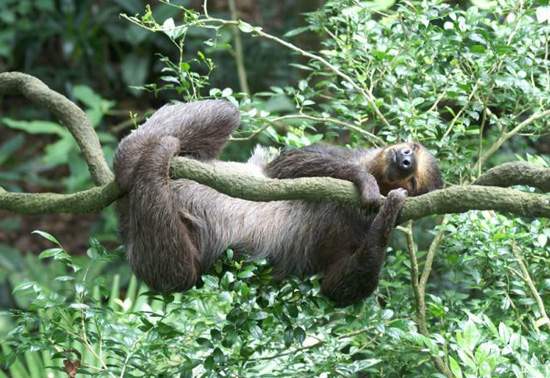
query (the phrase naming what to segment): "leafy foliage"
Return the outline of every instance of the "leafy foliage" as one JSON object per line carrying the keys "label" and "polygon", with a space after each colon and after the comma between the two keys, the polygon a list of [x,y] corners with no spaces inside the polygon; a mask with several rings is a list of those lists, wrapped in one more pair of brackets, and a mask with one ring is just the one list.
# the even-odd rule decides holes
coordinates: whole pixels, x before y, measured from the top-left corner
{"label": "leafy foliage", "polygon": [[[342,345],[355,334],[366,333],[373,330],[361,328],[355,319],[371,319],[374,325],[387,322],[392,313],[377,313],[367,306],[358,306],[356,316],[333,311],[333,306],[319,295],[316,280],[293,280],[276,283],[272,281],[269,267],[263,261],[253,264],[233,259],[231,250],[224,261],[217,262],[210,275],[203,275],[203,286],[182,295],[155,296],[142,286],[138,289],[136,279],[132,278],[126,292],[122,296],[116,280],[110,288],[88,277],[89,269],[99,262],[120,258],[117,254],[108,252],[95,242],[88,251],[90,258],[85,264],[77,264],[51,234],[39,233],[57,246],[43,251],[39,258],[51,258],[65,264],[67,271],[55,278],[56,290],[32,281],[21,282],[14,290],[34,298],[26,311],[13,311],[18,324],[10,333],[11,349],[6,344],[5,357],[10,364],[19,352],[35,352],[48,351],[53,359],[52,368],[62,370],[60,360],[80,360],[81,373],[134,376],[145,370],[150,375],[188,375],[199,372],[207,376],[219,376],[298,373],[305,370],[316,374],[335,364],[344,375],[381,362],[377,359],[353,361],[350,353],[334,353],[331,340],[341,340]],[[318,363],[304,364],[305,355]]]}

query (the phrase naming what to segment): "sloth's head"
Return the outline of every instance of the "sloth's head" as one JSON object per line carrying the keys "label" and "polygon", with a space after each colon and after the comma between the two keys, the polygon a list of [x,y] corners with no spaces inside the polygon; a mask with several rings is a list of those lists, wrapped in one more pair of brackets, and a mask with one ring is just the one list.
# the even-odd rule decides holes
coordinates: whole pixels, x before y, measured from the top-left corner
{"label": "sloth's head", "polygon": [[380,188],[381,193],[385,195],[391,190],[399,187],[407,189],[410,196],[420,195],[436,189],[442,188],[443,183],[439,167],[435,158],[426,148],[419,143],[413,142],[407,142],[394,145],[383,148],[375,160],[372,173],[376,178]]}

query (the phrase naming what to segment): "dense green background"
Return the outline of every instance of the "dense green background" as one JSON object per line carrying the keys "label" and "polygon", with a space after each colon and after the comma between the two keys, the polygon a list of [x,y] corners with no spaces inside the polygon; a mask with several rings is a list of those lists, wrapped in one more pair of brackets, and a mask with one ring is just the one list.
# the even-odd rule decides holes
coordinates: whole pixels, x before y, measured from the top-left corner
{"label": "dense green background", "polygon": [[[110,162],[118,140],[166,101],[208,97],[225,98],[241,107],[242,126],[222,156],[227,159],[244,160],[256,142],[277,147],[306,145],[320,140],[355,147],[415,139],[427,145],[439,158],[447,184],[468,184],[489,167],[504,161],[525,160],[548,167],[550,146],[548,116],[528,125],[488,156],[491,147],[527,118],[549,108],[549,9],[544,1],[355,1],[351,0],[305,1],[235,1],[243,21],[239,26],[250,93],[243,93],[238,81],[234,29],[215,19],[198,18],[199,1],[173,1],[184,9],[152,1],[0,0],[0,71],[15,70],[33,74],[80,105],[90,117]],[[550,224],[547,219],[521,219],[488,211],[446,217],[444,226],[435,227],[442,219],[425,219],[395,232],[378,292],[363,303],[339,310],[318,294],[318,278],[272,282],[267,264],[234,260],[231,252],[204,277],[204,285],[183,295],[156,297],[131,276],[118,241],[114,211],[110,208],[97,215],[20,216],[0,211],[0,295],[3,374],[20,377],[62,376],[79,363],[79,374],[144,376],[443,376],[432,357],[439,357],[455,376],[550,377],[550,324],[540,324],[542,306],[550,307]],[[0,185],[8,190],[73,192],[92,186],[84,161],[70,135],[45,111],[17,96],[0,98]],[[416,252],[421,268],[435,234],[442,234],[425,296],[427,333],[418,327],[418,304],[411,282],[410,248]],[[229,20],[231,16],[226,0],[209,1],[209,16]],[[300,47],[302,51],[282,46],[268,36],[275,35]],[[48,233],[31,234],[36,228]]]}

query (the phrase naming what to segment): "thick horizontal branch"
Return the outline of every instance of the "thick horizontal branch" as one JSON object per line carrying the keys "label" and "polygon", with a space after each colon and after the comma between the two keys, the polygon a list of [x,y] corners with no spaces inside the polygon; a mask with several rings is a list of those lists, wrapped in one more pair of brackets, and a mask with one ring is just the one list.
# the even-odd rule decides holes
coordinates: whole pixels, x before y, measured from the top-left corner
{"label": "thick horizontal branch", "polygon": [[537,167],[525,162],[511,162],[500,165],[489,170],[478,178],[474,183],[476,185],[507,187],[513,185],[528,185],[539,189],[544,192],[550,192],[550,169]]}
{"label": "thick horizontal branch", "polygon": [[0,74],[0,95],[8,95],[21,94],[31,101],[48,109],[72,134],[81,150],[88,165],[92,178],[96,184],[106,184],[113,179],[113,175],[108,166],[103,155],[99,140],[89,120],[84,112],[66,97],[51,89],[40,80],[32,76],[18,72],[6,72]]}
{"label": "thick horizontal branch", "polygon": [[[236,175],[202,162],[187,158],[179,157],[172,161],[172,177],[191,179],[228,195],[253,201],[302,200],[317,202],[331,201],[350,206],[359,206],[359,196],[355,187],[351,182],[330,178],[269,179],[256,176]],[[550,218],[550,195],[524,192],[512,189],[488,186],[470,185],[472,186],[455,186],[442,190],[435,191],[421,196],[408,198],[399,219],[399,223],[412,219],[416,219],[433,214],[458,213],[470,210],[492,210],[512,213],[519,216]],[[114,182],[110,184],[69,195],[46,193],[29,194],[25,193],[9,193],[0,189],[0,208],[20,213],[42,214],[47,213],[85,213],[98,211],[112,203],[123,194]]]}
{"label": "thick horizontal branch", "polygon": [[[172,163],[172,170],[174,177],[185,177],[206,185],[231,196],[256,201],[289,200],[332,201],[347,205],[356,206],[360,205],[358,192],[352,182],[331,178],[302,178],[281,180],[250,176],[235,175],[213,166],[190,159],[179,157]],[[472,185],[470,186],[455,186],[442,190],[435,191],[421,196],[408,198],[402,211],[399,222],[420,218],[432,214],[459,213],[471,210],[493,210],[503,212],[509,212],[519,216],[546,217],[550,218],[550,195],[529,193],[507,188]]]}

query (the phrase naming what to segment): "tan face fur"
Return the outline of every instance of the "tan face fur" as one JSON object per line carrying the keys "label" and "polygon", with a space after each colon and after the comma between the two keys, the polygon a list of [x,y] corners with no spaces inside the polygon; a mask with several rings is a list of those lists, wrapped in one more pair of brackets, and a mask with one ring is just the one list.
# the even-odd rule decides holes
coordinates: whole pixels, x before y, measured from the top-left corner
{"label": "tan face fur", "polygon": [[437,189],[441,188],[443,184],[440,171],[436,160],[427,149],[420,144],[415,142],[407,142],[386,147],[379,152],[369,166],[369,169],[376,179],[379,185],[381,194],[386,195],[390,190],[398,188],[403,188],[407,190],[410,196],[419,195]]}

